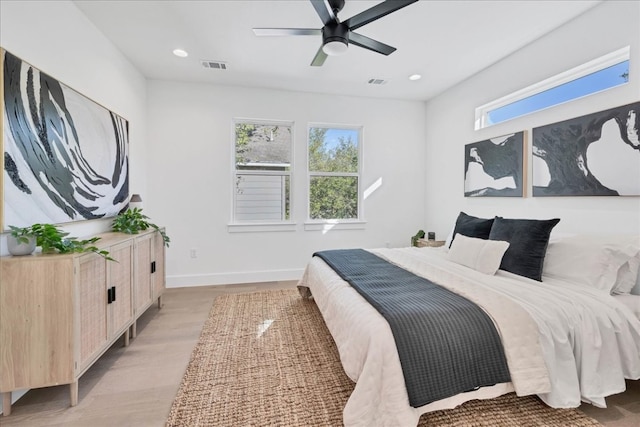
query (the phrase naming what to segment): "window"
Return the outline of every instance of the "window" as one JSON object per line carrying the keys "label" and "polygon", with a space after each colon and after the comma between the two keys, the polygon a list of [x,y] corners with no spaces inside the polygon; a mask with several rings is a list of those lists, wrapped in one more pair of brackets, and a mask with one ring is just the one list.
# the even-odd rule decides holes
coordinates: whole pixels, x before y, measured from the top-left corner
{"label": "window", "polygon": [[361,128],[357,127],[346,127],[310,126],[308,136],[309,205],[309,220],[314,221],[325,221],[329,220],[352,221],[360,219],[360,176]]}
{"label": "window", "polygon": [[235,146],[234,195],[234,207],[233,218],[235,223],[275,223],[289,221],[291,213],[291,196],[292,122],[271,122],[251,120],[236,120],[234,124]]}
{"label": "window", "polygon": [[627,83],[629,79],[629,68],[630,48],[626,47],[564,72],[477,108],[475,128],[477,130],[514,118],[618,86]]}

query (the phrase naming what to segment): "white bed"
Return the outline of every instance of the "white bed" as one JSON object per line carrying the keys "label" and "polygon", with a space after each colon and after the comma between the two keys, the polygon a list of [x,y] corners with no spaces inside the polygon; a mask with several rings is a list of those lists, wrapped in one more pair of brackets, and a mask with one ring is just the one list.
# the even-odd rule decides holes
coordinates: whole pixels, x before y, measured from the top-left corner
{"label": "white bed", "polygon": [[628,295],[614,295],[613,297],[628,308],[639,320],[640,318],[640,295],[632,295],[626,294]]}
{"label": "white bed", "polygon": [[[625,390],[625,379],[640,379],[640,296],[627,294],[612,296],[608,292],[563,278],[544,276],[541,282],[500,270],[495,275],[485,274],[451,261],[446,248],[401,248],[370,250],[391,262],[465,296],[478,304],[491,316],[502,339],[511,375],[511,382],[464,393],[417,408],[410,406],[392,333],[387,321],[353,288],[343,280],[323,261],[316,256],[310,261],[300,282],[301,290],[309,289],[336,343],[345,372],[356,384],[344,410],[344,426],[406,426],[417,425],[420,415],[435,410],[452,408],[468,400],[491,398],[513,391],[520,395],[536,394],[549,406],[561,408],[576,407],[583,401],[602,407],[606,406],[605,397]],[[640,258],[640,248],[635,256]]]}

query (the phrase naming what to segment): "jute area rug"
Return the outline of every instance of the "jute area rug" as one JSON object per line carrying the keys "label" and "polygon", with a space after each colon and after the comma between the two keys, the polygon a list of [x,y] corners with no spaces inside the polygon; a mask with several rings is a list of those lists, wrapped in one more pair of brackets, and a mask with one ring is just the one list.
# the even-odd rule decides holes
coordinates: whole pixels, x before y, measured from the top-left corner
{"label": "jute area rug", "polygon": [[[196,346],[169,415],[167,426],[342,426],[342,410],[353,388],[353,384],[343,371],[335,345],[314,302],[302,299],[296,290],[280,290],[243,294],[224,295],[216,298]],[[420,427],[433,426],[599,426],[600,424],[576,410],[561,410],[549,408],[534,397],[518,398],[512,393],[495,399],[469,402],[455,409],[424,414],[420,420]]]}

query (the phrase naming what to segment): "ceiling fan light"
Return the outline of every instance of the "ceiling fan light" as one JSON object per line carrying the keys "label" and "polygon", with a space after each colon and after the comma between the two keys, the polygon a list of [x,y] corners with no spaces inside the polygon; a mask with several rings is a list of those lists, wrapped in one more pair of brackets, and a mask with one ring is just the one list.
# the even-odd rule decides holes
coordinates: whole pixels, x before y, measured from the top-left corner
{"label": "ceiling fan light", "polygon": [[343,41],[339,40],[333,40],[325,43],[322,48],[325,53],[330,56],[336,56],[341,55],[347,52],[348,48],[348,44]]}

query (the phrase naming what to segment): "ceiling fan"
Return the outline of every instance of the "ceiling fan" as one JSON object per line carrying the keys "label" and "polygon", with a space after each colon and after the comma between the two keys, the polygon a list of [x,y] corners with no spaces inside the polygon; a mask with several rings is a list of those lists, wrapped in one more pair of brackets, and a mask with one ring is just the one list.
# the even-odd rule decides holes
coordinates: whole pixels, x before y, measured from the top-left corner
{"label": "ceiling fan", "polygon": [[334,56],[346,53],[349,43],[387,56],[397,49],[362,35],[353,31],[363,26],[413,3],[419,0],[386,0],[342,22],[337,16],[344,6],[346,0],[309,0],[312,4],[324,25],[321,29],[297,28],[253,28],[254,33],[259,36],[322,35],[322,44],[311,63],[312,66],[322,66],[328,55]]}

